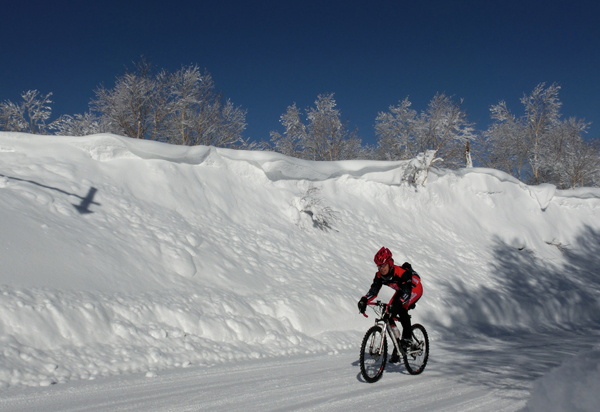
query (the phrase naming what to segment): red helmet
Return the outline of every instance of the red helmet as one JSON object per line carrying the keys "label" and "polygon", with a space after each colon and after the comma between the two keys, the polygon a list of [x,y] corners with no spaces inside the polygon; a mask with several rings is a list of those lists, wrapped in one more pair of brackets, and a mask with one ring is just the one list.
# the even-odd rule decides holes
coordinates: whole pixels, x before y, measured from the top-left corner
{"label": "red helmet", "polygon": [[374,261],[377,266],[383,265],[384,264],[393,262],[392,258],[392,254],[390,250],[384,247],[382,247],[376,254],[374,258]]}

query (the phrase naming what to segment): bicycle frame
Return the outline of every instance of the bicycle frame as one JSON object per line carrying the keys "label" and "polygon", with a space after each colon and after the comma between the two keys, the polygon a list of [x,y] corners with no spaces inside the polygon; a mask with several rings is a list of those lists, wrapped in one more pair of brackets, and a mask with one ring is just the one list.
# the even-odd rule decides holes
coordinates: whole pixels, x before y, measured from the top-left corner
{"label": "bicycle frame", "polygon": [[[389,320],[384,320],[383,317],[386,311],[388,304],[383,303],[379,300],[374,303],[368,303],[369,306],[372,306],[374,311],[377,316],[375,320],[375,325],[380,325],[382,328],[382,333],[385,337],[386,331],[397,352],[398,353],[404,355],[406,354],[399,343],[399,340],[395,337]],[[380,344],[379,353],[382,353],[383,349],[384,340],[382,339]],[[369,317],[364,313],[362,314],[366,317]]]}

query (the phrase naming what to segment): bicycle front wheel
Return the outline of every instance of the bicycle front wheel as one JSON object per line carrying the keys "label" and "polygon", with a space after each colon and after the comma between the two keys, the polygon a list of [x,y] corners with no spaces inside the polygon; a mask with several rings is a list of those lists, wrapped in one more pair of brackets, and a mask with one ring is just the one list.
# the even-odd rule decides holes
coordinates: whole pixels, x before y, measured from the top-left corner
{"label": "bicycle front wheel", "polygon": [[412,327],[412,339],[413,343],[403,356],[404,364],[408,372],[412,375],[416,375],[422,373],[427,363],[429,354],[429,342],[427,333],[424,327],[419,324],[414,324]]}
{"label": "bicycle front wheel", "polygon": [[365,380],[370,383],[376,382],[382,375],[387,359],[387,342],[381,327],[376,325],[370,328],[365,335],[361,344],[360,363],[361,374]]}

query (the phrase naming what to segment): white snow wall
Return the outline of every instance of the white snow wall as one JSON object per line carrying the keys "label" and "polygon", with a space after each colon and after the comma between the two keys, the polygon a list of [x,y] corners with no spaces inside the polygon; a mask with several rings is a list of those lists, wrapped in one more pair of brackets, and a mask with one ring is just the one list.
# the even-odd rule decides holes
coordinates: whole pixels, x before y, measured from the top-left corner
{"label": "white snow wall", "polygon": [[[368,161],[308,162],[273,153],[239,151],[209,147],[182,147],[105,135],[62,137],[0,133],[0,353],[0,385],[47,384],[66,380],[249,358],[352,348],[371,321],[357,314],[356,301],[367,291],[374,273],[373,255],[383,244],[392,250],[398,264],[409,260],[422,277],[425,293],[413,316],[427,326],[435,340],[457,333],[488,333],[555,328],[581,328],[600,323],[599,281],[600,247],[600,190],[558,191],[552,186],[529,187],[500,172],[482,168],[456,171],[434,170],[423,187],[401,182],[405,163]],[[310,213],[301,211],[312,203],[303,198],[310,187],[316,188]]]}

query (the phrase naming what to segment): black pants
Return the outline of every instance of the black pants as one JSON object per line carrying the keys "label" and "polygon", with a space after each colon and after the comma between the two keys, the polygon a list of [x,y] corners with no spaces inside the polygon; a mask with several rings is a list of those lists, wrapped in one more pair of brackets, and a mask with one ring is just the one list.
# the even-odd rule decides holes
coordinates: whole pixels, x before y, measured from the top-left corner
{"label": "black pants", "polygon": [[402,301],[399,297],[394,299],[392,303],[390,308],[390,312],[392,316],[399,319],[403,329],[401,339],[410,339],[412,334],[411,317],[408,313],[408,310],[402,306]]}

